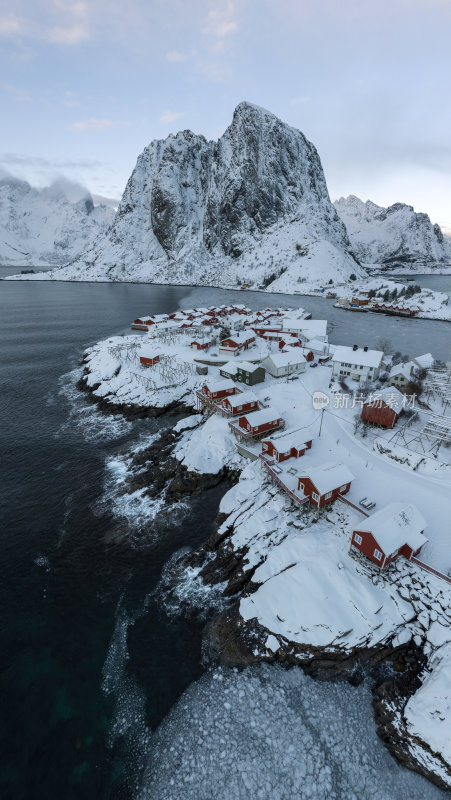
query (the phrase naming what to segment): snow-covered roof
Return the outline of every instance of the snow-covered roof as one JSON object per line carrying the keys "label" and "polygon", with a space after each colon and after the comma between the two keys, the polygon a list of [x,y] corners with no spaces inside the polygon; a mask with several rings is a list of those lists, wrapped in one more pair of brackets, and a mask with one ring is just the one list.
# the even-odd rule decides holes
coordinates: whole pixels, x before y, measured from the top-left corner
{"label": "snow-covered roof", "polygon": [[411,361],[404,364],[403,363],[397,364],[391,368],[389,375],[390,378],[398,375],[402,375],[408,379],[412,378],[411,369],[412,371],[412,366],[416,366]]}
{"label": "snow-covered roof", "polygon": [[369,367],[379,367],[383,357],[383,352],[369,349],[365,351],[364,348],[359,347],[355,350],[350,346],[337,346],[333,355],[333,361],[341,363],[349,363],[353,365],[361,365]]}
{"label": "snow-covered roof", "polygon": [[248,332],[238,332],[232,334],[228,337],[220,342],[220,346],[223,346],[223,342],[227,341],[229,339],[238,344],[244,343],[250,339],[254,338],[252,334]]}
{"label": "snow-covered roof", "polygon": [[292,349],[288,352],[282,352],[272,353],[267,356],[265,360],[267,359],[271,361],[276,368],[296,364],[301,364],[307,361],[298,347],[298,350]]}
{"label": "snow-covered roof", "polygon": [[300,449],[306,442],[311,440],[312,438],[311,434],[305,432],[305,430],[298,430],[292,429],[276,436],[272,436],[263,441],[270,441],[274,446],[278,452],[285,452],[294,447]]}
{"label": "snow-covered roof", "polygon": [[435,359],[431,353],[427,353],[420,356],[416,356],[413,360],[419,366],[426,369],[431,367],[435,364]]}
{"label": "snow-covered roof", "polygon": [[327,335],[327,320],[313,320],[297,319],[285,317],[283,321],[283,325],[284,329],[289,329],[291,327],[297,330],[301,330],[305,337],[324,339]]}
{"label": "snow-covered roof", "polygon": [[226,399],[231,403],[233,407],[246,404],[252,402],[257,402],[257,396],[251,391],[246,391],[231,396]]}
{"label": "snow-covered roof", "polygon": [[258,369],[259,369],[261,365],[259,364],[254,364],[248,361],[243,360],[237,362],[237,367],[242,369],[245,371],[250,372],[254,372]]}
{"label": "snow-covered roof", "polygon": [[377,404],[381,401],[383,402],[393,410],[398,413],[402,410],[404,397],[395,387],[385,387],[384,389],[373,394],[366,400],[366,403]]}
{"label": "snow-covered roof", "polygon": [[356,530],[372,533],[374,537],[386,555],[390,555],[406,543],[415,550],[422,546],[427,540],[421,532],[427,527],[427,523],[414,505],[401,502],[392,502],[379,511],[373,514],[362,523],[358,523]]}
{"label": "snow-covered roof", "polygon": [[273,407],[268,407],[270,408],[266,408],[244,414],[253,427],[261,425],[270,422],[274,420],[280,419],[280,414],[278,410]]}
{"label": "snow-covered roof", "polygon": [[304,474],[306,478],[309,477],[315,487],[321,495],[333,490],[352,481],[354,476],[346,465],[342,463],[329,462],[317,467],[309,467]]}
{"label": "snow-covered roof", "polygon": [[231,380],[223,379],[219,381],[207,382],[202,385],[206,386],[211,393],[236,388],[235,383]]}
{"label": "snow-covered roof", "polygon": [[220,370],[223,370],[229,374],[237,374],[238,368],[238,362],[236,361],[229,361],[224,364],[225,365],[220,366]]}

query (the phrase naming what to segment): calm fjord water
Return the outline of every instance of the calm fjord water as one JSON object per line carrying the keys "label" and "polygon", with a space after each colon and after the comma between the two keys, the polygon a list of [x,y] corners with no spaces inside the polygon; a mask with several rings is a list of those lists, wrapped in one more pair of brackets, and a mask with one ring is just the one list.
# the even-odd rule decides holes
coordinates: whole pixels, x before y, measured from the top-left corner
{"label": "calm fjord water", "polygon": [[[201,624],[194,619],[168,618],[152,594],[165,563],[179,548],[199,545],[211,532],[222,488],[204,494],[179,525],[169,521],[155,541],[138,540],[114,517],[104,497],[106,460],[132,445],[141,436],[169,423],[165,420],[125,423],[103,417],[74,390],[74,371],[87,344],[126,329],[137,313],[166,312],[182,305],[219,303],[237,297],[237,293],[211,289],[120,284],[91,284],[0,282],[0,447],[1,593],[0,618],[2,667],[0,681],[2,717],[0,775],[0,794],[6,798],[123,798],[131,795],[130,774],[141,766],[133,763],[127,729],[135,727],[136,736],[143,717],[154,728],[186,687],[201,674]],[[372,317],[370,327],[365,315],[341,313],[322,299],[243,293],[238,298],[255,308],[290,302],[310,309],[314,316],[331,318],[331,341],[374,343],[379,336],[392,336],[397,348],[412,354],[430,350],[443,359],[450,350],[451,326],[441,323]],[[121,708],[121,688],[136,695],[136,719],[127,721]]]}

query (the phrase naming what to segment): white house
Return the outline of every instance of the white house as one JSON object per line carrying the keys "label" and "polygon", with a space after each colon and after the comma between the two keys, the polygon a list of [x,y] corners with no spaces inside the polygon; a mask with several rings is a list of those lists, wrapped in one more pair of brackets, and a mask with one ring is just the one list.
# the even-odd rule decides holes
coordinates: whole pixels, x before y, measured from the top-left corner
{"label": "white house", "polygon": [[306,367],[306,360],[300,351],[300,348],[291,348],[289,352],[278,352],[270,354],[261,361],[261,365],[268,373],[274,377],[281,377],[296,373],[304,372]]}
{"label": "white house", "polygon": [[371,380],[377,378],[381,369],[384,355],[382,351],[371,350],[366,347],[361,348],[356,345],[351,346],[337,346],[332,357],[333,370],[332,374],[340,378],[350,377],[352,380],[361,381]]}
{"label": "white house", "polygon": [[296,334],[302,339],[319,339],[323,341],[327,341],[327,320],[308,320],[291,316],[287,316],[282,319],[282,328],[284,332]]}
{"label": "white house", "polygon": [[388,386],[394,386],[401,390],[405,389],[410,384],[416,380],[416,372],[419,368],[412,360],[411,362],[396,364],[390,371],[388,381]]}

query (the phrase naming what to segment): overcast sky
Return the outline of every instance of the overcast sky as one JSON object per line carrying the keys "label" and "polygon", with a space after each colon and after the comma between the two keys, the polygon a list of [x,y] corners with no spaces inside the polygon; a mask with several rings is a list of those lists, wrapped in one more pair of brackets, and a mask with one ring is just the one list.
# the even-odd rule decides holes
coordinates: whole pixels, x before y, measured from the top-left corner
{"label": "overcast sky", "polygon": [[42,186],[59,174],[84,183],[94,193],[119,198],[140,151],[152,140],[186,128],[216,139],[230,123],[234,107],[243,99],[262,105],[305,133],[319,151],[332,199],[352,193],[385,206],[398,201],[412,204],[451,232],[451,115],[450,92],[451,64],[451,0],[209,0],[3,0],[0,13],[0,88],[1,94],[0,167]]}

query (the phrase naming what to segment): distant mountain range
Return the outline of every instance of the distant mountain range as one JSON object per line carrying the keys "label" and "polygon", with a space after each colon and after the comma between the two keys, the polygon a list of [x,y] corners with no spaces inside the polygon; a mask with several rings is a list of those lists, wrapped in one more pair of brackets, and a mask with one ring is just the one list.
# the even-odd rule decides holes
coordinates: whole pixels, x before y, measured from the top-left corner
{"label": "distant mountain range", "polygon": [[111,228],[98,236],[93,246],[72,264],[58,273],[58,279],[85,280],[128,280],[170,283],[218,285],[235,287],[243,282],[291,291],[301,282],[327,282],[330,278],[346,280],[352,273],[363,274],[353,254],[346,230],[330,200],[322,167],[317,151],[301,132],[285,124],[267,110],[243,101],[235,110],[231,124],[218,141],[210,141],[187,130],[151,143],[141,154],[126,187]]}
{"label": "distant mountain range", "polygon": [[30,184],[12,177],[6,177],[0,180],[0,264],[34,267],[52,265],[63,265],[77,258],[97,240],[114,220],[115,210],[105,205],[95,205],[89,192],[77,192],[78,199],[69,199],[67,189],[64,183],[56,183],[44,189],[32,188]]}
{"label": "distant mountain range", "polygon": [[318,152],[299,130],[292,128],[265,109],[244,101],[236,107],[231,124],[216,142],[187,130],[150,143],[140,154],[115,214],[112,204],[95,206],[89,194],[74,202],[55,186],[40,191],[14,179],[0,181],[0,259],[2,263],[32,265],[46,264],[67,265],[44,275],[27,277],[64,280],[133,281],[237,287],[243,283],[288,292],[312,285],[366,276],[365,266],[418,271],[438,269],[451,264],[451,247],[438,225],[432,225],[427,215],[416,213],[412,207],[398,203],[385,209],[369,201],[365,203],[353,196],[331,203]]}
{"label": "distant mountain range", "polygon": [[412,206],[397,203],[385,209],[368,200],[364,202],[351,194],[348,198],[341,198],[334,203],[336,210],[346,226],[353,250],[362,263],[371,266],[381,266],[389,269],[420,272],[425,269],[438,269],[451,265],[451,245],[449,237],[444,235],[438,224],[432,224],[427,214],[415,212]]}

